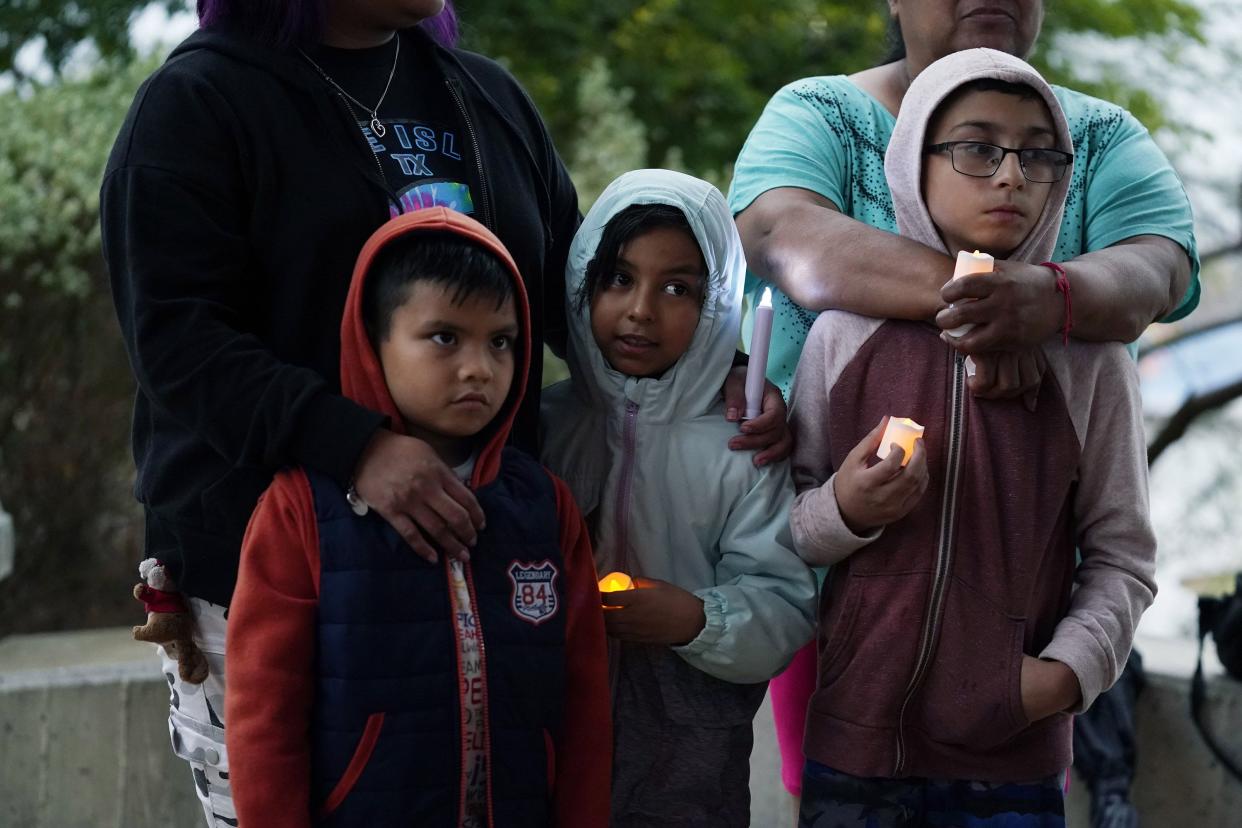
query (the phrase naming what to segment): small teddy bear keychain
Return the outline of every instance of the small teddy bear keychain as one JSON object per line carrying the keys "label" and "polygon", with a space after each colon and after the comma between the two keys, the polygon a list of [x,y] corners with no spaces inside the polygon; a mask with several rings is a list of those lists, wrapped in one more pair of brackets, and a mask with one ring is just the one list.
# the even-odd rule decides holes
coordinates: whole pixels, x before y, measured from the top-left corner
{"label": "small teddy bear keychain", "polygon": [[193,621],[183,598],[177,591],[163,564],[153,557],[140,562],[139,571],[142,582],[135,585],[133,592],[135,598],[143,602],[148,615],[146,625],[133,627],[133,639],[161,645],[170,657],[177,661],[179,675],[183,681],[193,684],[201,684],[208,676],[208,664],[204,654],[193,641]]}

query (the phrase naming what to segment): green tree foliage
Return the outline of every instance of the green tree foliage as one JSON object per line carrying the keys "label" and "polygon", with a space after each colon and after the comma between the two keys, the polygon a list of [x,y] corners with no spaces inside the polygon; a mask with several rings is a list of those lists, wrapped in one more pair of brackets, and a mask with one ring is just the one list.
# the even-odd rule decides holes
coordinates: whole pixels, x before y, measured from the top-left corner
{"label": "green tree foliage", "polygon": [[[0,204],[5,205],[0,230],[0,463],[0,500],[13,516],[17,538],[16,570],[0,587],[0,631],[81,626],[138,617],[127,594],[140,548],[140,519],[131,494],[133,473],[127,450],[133,384],[112,307],[101,255],[98,217],[100,176],[109,150],[135,89],[155,64],[143,62],[119,70],[105,69],[89,79],[40,89],[23,98],[12,92],[0,94]],[[76,599],[72,617],[57,602],[21,600],[34,586],[42,593],[54,588]]]}
{"label": "green tree foliage", "polygon": [[[610,0],[606,4],[590,0],[460,0],[466,46],[503,59],[531,91],[568,158],[576,154],[581,119],[580,82],[602,58],[617,89],[632,91],[629,108],[646,130],[648,165],[668,165],[670,156],[695,173],[718,173],[730,164],[766,101],[782,85],[802,76],[853,72],[882,62],[887,52],[887,5],[881,0],[764,0]],[[1152,94],[1112,78],[1088,83],[1075,76],[1071,60],[1057,52],[1058,35],[1093,32],[1108,37],[1141,37],[1167,49],[1198,35],[1201,15],[1189,0],[1077,0],[1048,3],[1045,27],[1033,60],[1054,81],[1107,97],[1132,108],[1139,117],[1155,126],[1159,109]]]}
{"label": "green tree foliage", "polygon": [[584,212],[611,181],[622,172],[643,167],[646,163],[648,149],[646,129],[631,113],[632,90],[615,88],[608,66],[603,59],[596,57],[588,66],[578,84],[575,107],[579,115],[573,155],[567,159],[582,208]]}
{"label": "green tree foliage", "polygon": [[1178,51],[1190,43],[1202,43],[1203,15],[1198,4],[1190,0],[1076,0],[1049,4],[1043,36],[1032,59],[1035,65],[1052,81],[1124,106],[1151,130],[1156,131],[1168,126],[1162,116],[1158,90],[1141,83],[1143,72],[1138,66],[1130,77],[1085,78],[1076,72],[1073,51],[1059,48],[1057,35],[1092,35],[1107,38],[1132,38],[1142,40],[1145,50],[1158,52],[1175,61]]}
{"label": "green tree foliage", "polygon": [[[783,84],[800,76],[852,72],[880,62],[886,53],[887,2],[878,0],[562,0],[457,0],[467,46],[505,60],[530,90],[569,156],[584,112],[579,87],[599,58],[605,62],[616,90],[631,90],[630,108],[644,128],[647,147],[646,164],[666,164],[671,155],[699,174],[726,169],[768,97]],[[1165,52],[1198,37],[1202,16],[1193,0],[1048,0],[1045,27],[1033,60],[1052,80],[1122,103],[1153,128],[1161,125],[1155,95],[1120,78],[1086,79],[1075,75],[1072,57],[1057,51],[1058,35],[1096,33],[1108,38],[1139,38]],[[26,42],[42,39],[49,64],[58,69],[77,42],[92,40],[105,57],[126,53],[128,21],[149,4],[184,10],[193,4],[186,0],[9,0],[0,5],[0,72],[10,69],[17,50]]]}
{"label": "green tree foliage", "polygon": [[172,10],[184,7],[186,0],[55,0],[5,0],[0,6],[0,72],[12,69],[16,53],[28,42],[43,41],[44,56],[53,69],[59,69],[77,44],[88,40],[94,43],[102,56],[109,57],[123,56],[129,53],[129,22],[138,11],[150,5],[161,5]]}

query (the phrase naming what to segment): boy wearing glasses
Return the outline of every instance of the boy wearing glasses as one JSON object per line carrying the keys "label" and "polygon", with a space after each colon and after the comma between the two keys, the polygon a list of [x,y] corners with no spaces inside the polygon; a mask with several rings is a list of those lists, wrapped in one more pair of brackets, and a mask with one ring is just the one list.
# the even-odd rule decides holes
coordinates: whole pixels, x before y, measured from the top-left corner
{"label": "boy wearing glasses", "polygon": [[[1071,341],[1072,287],[1051,258],[1066,201],[1072,160],[1069,129],[1052,90],[1027,63],[999,52],[977,49],[950,54],[916,77],[903,102],[884,163],[900,233],[951,255],[966,251],[1048,266],[1064,299],[1063,334],[1041,348],[1049,367],[1041,388],[1025,400],[986,400],[965,392],[966,361],[931,324],[867,318],[834,310],[820,315],[809,334],[794,380],[791,415],[796,441],[793,472],[799,493],[790,518],[797,552],[811,565],[831,566],[820,607],[818,675],[806,726],[801,826],[891,825],[1064,826],[1062,779],[1071,759],[1071,718],[1114,682],[1125,664],[1138,618],[1154,598],[1154,540],[1148,516],[1145,454],[1136,369],[1123,345]],[[912,417],[926,428],[909,459],[896,447],[876,463],[885,416]]]}

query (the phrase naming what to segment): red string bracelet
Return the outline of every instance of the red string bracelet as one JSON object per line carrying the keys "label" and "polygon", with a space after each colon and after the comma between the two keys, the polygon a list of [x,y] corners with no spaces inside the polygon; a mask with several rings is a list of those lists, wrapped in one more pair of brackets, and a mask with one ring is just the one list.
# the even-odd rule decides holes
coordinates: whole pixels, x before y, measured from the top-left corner
{"label": "red string bracelet", "polygon": [[1049,261],[1040,263],[1040,266],[1048,268],[1056,274],[1056,290],[1064,295],[1065,317],[1062,333],[1063,346],[1067,344],[1072,326],[1072,311],[1071,290],[1065,269],[1060,265]]}

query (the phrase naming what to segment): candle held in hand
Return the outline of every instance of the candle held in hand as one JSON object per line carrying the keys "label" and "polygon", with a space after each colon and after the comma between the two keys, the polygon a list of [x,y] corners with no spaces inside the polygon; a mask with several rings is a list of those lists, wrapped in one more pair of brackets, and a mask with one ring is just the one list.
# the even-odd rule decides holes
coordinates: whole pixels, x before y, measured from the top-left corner
{"label": "candle held in hand", "polygon": [[599,589],[601,593],[629,590],[633,588],[632,579],[627,574],[619,572],[612,572],[603,577],[599,582]]}
{"label": "candle held in hand", "polygon": [[770,288],[765,288],[760,303],[756,306],[745,384],[746,409],[744,419],[753,419],[759,416],[761,411],[773,317],[773,309]]}
{"label": "candle held in hand", "polygon": [[881,460],[887,458],[890,453],[893,444],[900,446],[904,453],[901,464],[903,468],[909,461],[912,455],[916,441],[922,439],[925,427],[908,418],[890,417],[882,436],[876,455]]}
{"label": "candle held in hand", "polygon": [[[973,253],[963,250],[958,253],[953,278],[954,280],[968,275],[993,272],[994,266],[994,256],[975,250]],[[947,331],[951,336],[960,337],[969,332],[975,326],[972,324],[966,324]]]}

